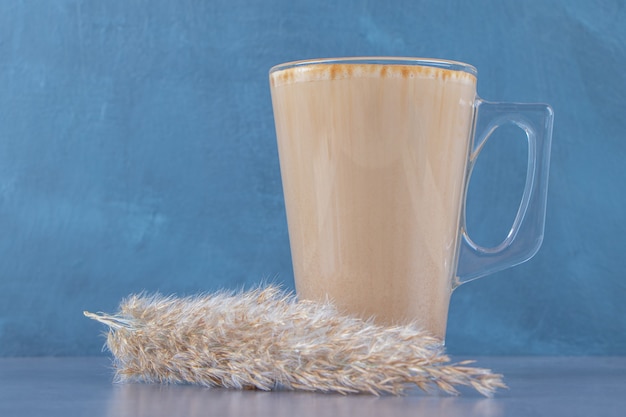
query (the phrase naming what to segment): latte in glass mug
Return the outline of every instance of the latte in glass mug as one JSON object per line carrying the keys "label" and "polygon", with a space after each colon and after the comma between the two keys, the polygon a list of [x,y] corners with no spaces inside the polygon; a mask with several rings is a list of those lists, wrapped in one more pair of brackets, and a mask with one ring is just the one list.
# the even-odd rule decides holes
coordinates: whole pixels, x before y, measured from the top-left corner
{"label": "latte in glass mug", "polygon": [[[506,253],[512,247],[483,248],[473,243],[464,229],[464,203],[469,173],[479,149],[473,137],[481,100],[476,95],[477,72],[469,65],[448,61],[383,58],[349,58],[288,63],[273,68],[269,74],[296,289],[299,298],[317,300],[330,299],[342,311],[387,324],[415,321],[443,341],[445,334],[449,301],[453,289],[461,282],[519,263],[521,254]],[[545,190],[535,184],[547,178],[547,162],[542,160],[539,172],[525,192],[544,201],[541,223],[545,214]],[[525,121],[530,145],[540,135],[549,152],[550,129]],[[522,228],[528,210],[542,210],[522,201],[522,217],[514,227]],[[464,250],[467,257],[468,273],[459,274],[459,256]],[[524,107],[506,113],[513,122]],[[525,248],[526,261],[537,248]]]}

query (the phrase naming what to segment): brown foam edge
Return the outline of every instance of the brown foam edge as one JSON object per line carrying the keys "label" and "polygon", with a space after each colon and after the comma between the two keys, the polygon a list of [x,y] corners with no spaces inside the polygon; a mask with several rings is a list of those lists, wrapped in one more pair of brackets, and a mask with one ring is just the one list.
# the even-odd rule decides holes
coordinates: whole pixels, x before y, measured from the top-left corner
{"label": "brown foam edge", "polygon": [[312,64],[292,67],[275,71],[270,74],[270,82],[273,87],[292,83],[341,79],[357,77],[364,78],[427,78],[459,81],[475,84],[477,79],[473,74],[463,71],[420,65],[384,64],[364,64],[345,63],[341,64]]}

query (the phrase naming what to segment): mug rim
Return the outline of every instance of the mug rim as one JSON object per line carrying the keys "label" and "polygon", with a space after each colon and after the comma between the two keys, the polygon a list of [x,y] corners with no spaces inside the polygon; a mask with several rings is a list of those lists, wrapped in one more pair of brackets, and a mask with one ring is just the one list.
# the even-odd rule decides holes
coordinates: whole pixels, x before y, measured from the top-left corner
{"label": "mug rim", "polygon": [[421,66],[431,67],[454,71],[458,71],[465,72],[477,77],[477,70],[473,65],[458,61],[434,58],[402,57],[372,56],[356,56],[354,57],[323,58],[296,60],[283,63],[274,66],[270,68],[269,73],[272,74],[276,72],[293,68],[321,64],[325,64],[330,65],[335,64],[339,65],[344,64],[360,64],[383,65],[398,65]]}

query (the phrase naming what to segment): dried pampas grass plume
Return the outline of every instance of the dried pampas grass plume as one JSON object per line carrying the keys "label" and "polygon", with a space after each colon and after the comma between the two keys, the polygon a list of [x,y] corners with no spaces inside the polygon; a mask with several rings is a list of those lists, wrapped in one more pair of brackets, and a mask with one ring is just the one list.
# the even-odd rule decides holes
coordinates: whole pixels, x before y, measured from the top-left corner
{"label": "dried pampas grass plume", "polygon": [[384,327],[373,322],[339,314],[332,304],[302,301],[274,286],[243,292],[205,295],[180,298],[157,295],[133,295],[123,301],[116,315],[83,313],[87,316],[109,326],[106,345],[113,355],[117,382],[136,381],[167,383],[189,383],[212,387],[271,390],[275,388],[342,393],[400,394],[413,385],[428,392],[437,387],[447,393],[457,394],[456,386],[469,386],[486,396],[491,396],[496,389],[505,387],[501,376],[486,369],[471,367],[469,361],[451,364],[438,340],[431,337],[414,325]]}

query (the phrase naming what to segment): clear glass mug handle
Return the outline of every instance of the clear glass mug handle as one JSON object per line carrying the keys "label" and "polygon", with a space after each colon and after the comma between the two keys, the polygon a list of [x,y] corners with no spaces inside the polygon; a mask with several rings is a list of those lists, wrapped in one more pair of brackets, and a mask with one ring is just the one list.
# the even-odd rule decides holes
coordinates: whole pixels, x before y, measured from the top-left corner
{"label": "clear glass mug handle", "polygon": [[542,244],[544,231],[553,117],[553,109],[547,104],[493,103],[477,99],[476,105],[475,136],[469,162],[470,174],[481,150],[490,136],[498,127],[512,122],[525,132],[528,142],[528,156],[527,175],[521,202],[510,230],[505,239],[497,246],[488,248],[480,246],[473,242],[467,232],[465,209],[461,221],[461,240],[458,260],[456,285],[523,263],[534,256]]}

